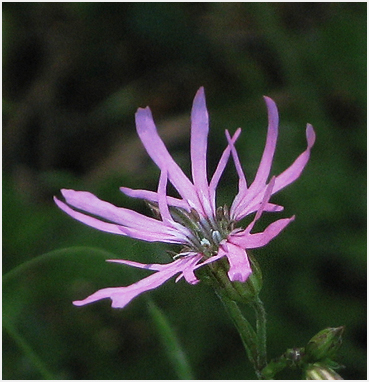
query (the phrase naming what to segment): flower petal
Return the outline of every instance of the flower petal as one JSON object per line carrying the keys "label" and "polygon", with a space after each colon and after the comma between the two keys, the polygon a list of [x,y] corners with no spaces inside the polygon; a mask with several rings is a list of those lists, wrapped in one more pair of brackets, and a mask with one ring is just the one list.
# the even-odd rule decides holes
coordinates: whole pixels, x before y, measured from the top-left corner
{"label": "flower petal", "polygon": [[207,150],[207,144],[209,129],[209,120],[205,98],[204,89],[202,86],[198,91],[194,99],[191,114],[191,145],[190,149],[191,155],[192,175],[195,186],[206,189],[208,187],[206,158]]}
{"label": "flower petal", "polygon": [[166,167],[168,172],[168,177],[183,199],[187,200],[191,207],[201,210],[201,206],[198,200],[194,186],[173,159],[159,136],[152,117],[151,110],[147,107],[145,109],[139,108],[136,114],[136,126],[137,132],[147,152],[160,169]]}
{"label": "flower petal", "polygon": [[[306,132],[307,142],[307,149],[296,159],[292,165],[279,175],[276,177],[275,182],[273,189],[272,195],[276,193],[282,189],[296,180],[300,176],[308,161],[309,160],[311,148],[313,147],[315,140],[315,133],[311,124],[307,124]],[[258,194],[254,196],[253,200],[247,199],[247,203],[245,204],[246,199],[243,200],[243,204],[245,207],[242,212],[242,214],[238,216],[241,218],[255,211],[257,206],[260,203],[263,193],[262,189]]]}
{"label": "flower petal", "polygon": [[252,271],[245,249],[240,246],[228,241],[221,244],[219,248],[219,254],[222,254],[224,252],[228,259],[230,267],[228,274],[230,281],[234,281],[245,282],[249,276],[252,272]]}
{"label": "flower petal", "polygon": [[[249,206],[243,210],[243,214],[242,215],[246,216],[255,212],[260,208],[260,198],[262,197],[256,197]],[[284,210],[284,207],[282,206],[271,203],[266,203],[263,210],[265,212],[280,212]],[[259,194],[262,195],[264,194],[262,193],[266,191],[264,190]],[[266,185],[265,190],[267,187]]]}
{"label": "flower petal", "polygon": [[[231,151],[230,145],[229,144],[223,152],[216,169],[214,173],[210,182],[209,189],[209,194],[211,202],[215,210],[215,205],[216,191],[219,181],[228,161]],[[238,128],[230,141],[234,144],[238,138],[241,132],[241,128]]]}
{"label": "flower petal", "polygon": [[184,277],[187,282],[192,285],[194,285],[200,282],[200,281],[196,276],[194,272],[195,267],[191,267],[193,268],[187,268],[184,270],[183,271],[180,276],[177,277],[176,281],[177,283],[180,279],[180,278]]}
{"label": "flower petal", "polygon": [[92,217],[81,213],[74,210],[64,203],[59,200],[54,196],[54,200],[58,207],[72,217],[77,220],[85,224],[97,229],[101,231],[112,233],[114,234],[125,235],[119,228],[119,225],[105,222]]}
{"label": "flower petal", "polygon": [[83,300],[74,301],[73,304],[77,306],[85,305],[102,299],[109,298],[112,300],[112,308],[123,308],[133,299],[142,293],[157,288],[176,274],[180,272],[187,272],[187,268],[191,269],[199,259],[199,255],[194,255],[181,258],[169,264],[164,265],[159,271],[131,285],[124,287],[120,287],[106,288],[99,290]]}
{"label": "flower petal", "polygon": [[123,235],[133,238],[145,241],[154,242],[160,242],[176,244],[183,244],[187,241],[185,235],[181,232],[171,229],[169,232],[171,233],[164,233],[144,231],[145,230],[121,226],[117,226]]}
{"label": "flower petal", "polygon": [[191,147],[190,145],[192,177],[194,185],[200,200],[203,207],[202,213],[206,216],[213,216],[215,212],[210,204],[209,195],[209,188],[207,176],[207,144],[209,129],[209,120],[205,98],[204,89],[202,86],[198,91],[194,99],[191,115]]}
{"label": "flower petal", "polygon": [[[84,213],[74,210],[65,203],[54,197],[54,200],[58,207],[75,219],[85,224],[102,231],[136,238],[147,241],[154,241],[174,243],[180,244],[184,241],[186,237],[184,233],[182,234],[170,227],[165,226],[163,222],[150,218],[144,216],[132,211],[116,207],[100,200],[93,195],[92,194],[70,190],[62,190],[63,194],[67,195],[69,201],[70,200],[68,196],[73,194],[68,191],[72,191],[75,195],[79,195],[76,200],[78,200],[80,196],[86,195],[94,197],[85,199],[84,203],[88,200],[95,201],[99,205],[102,203],[110,206],[106,213],[120,223],[115,224],[97,219]],[[110,213],[112,208],[117,208],[119,215],[123,209],[124,210],[133,214],[133,215],[128,214],[127,220],[122,220],[122,216]],[[120,224],[126,222],[128,224],[135,225],[138,227],[136,228],[125,227]],[[86,212],[92,211],[93,207],[87,205],[88,211]],[[97,213],[101,212],[98,207],[96,209]],[[79,206],[83,206],[83,204],[75,203]],[[132,220],[135,216],[137,220]],[[131,220],[129,220],[129,216],[131,216]],[[147,218],[142,220],[139,218]],[[141,222],[143,226],[139,226]]]}
{"label": "flower petal", "polygon": [[165,269],[168,264],[148,264],[140,263],[128,260],[118,259],[110,259],[105,261],[109,262],[118,263],[126,265],[131,266],[138,268],[156,271],[161,271],[159,270]]}
{"label": "flower petal", "polygon": [[268,112],[268,128],[266,144],[264,150],[260,164],[256,174],[255,178],[251,187],[255,188],[257,190],[265,185],[269,176],[271,168],[276,146],[278,134],[278,128],[279,120],[278,111],[277,107],[275,103],[272,99],[268,97],[264,97],[267,106]]}
{"label": "flower petal", "polygon": [[275,182],[275,177],[273,177],[268,185],[265,189],[264,195],[262,200],[257,210],[254,218],[250,224],[249,224],[245,230],[247,233],[251,231],[254,226],[256,222],[261,216],[272,194],[272,192]]}
{"label": "flower petal", "polygon": [[[264,97],[268,111],[268,129],[266,143],[260,164],[254,180],[248,190],[244,187],[243,188],[244,192],[239,192],[232,204],[230,211],[231,217],[235,220],[240,220],[248,214],[247,208],[252,204],[257,204],[252,200],[260,195],[258,194],[263,191],[269,176],[275,151],[278,134],[278,124],[279,120],[277,107],[273,100],[268,97]],[[235,165],[236,163],[236,169],[241,166],[238,163],[238,157],[234,154]],[[242,169],[238,169],[240,180],[242,180],[240,173],[243,174]]]}
{"label": "flower petal", "polygon": [[243,199],[246,195],[248,189],[247,184],[246,178],[241,165],[238,154],[232,141],[227,130],[226,131],[226,135],[228,142],[229,146],[231,149],[233,159],[239,179],[238,186],[238,192],[232,204],[231,212],[231,216],[237,221],[237,218],[239,206]]}
{"label": "flower petal", "polygon": [[256,222],[261,216],[265,208],[265,207],[269,200],[272,194],[275,183],[275,177],[272,177],[272,178],[265,190],[262,201],[261,201],[259,209],[258,209],[254,219],[254,222]]}
{"label": "flower petal", "polygon": [[62,189],[61,192],[65,199],[67,204],[77,209],[89,214],[95,215],[114,223],[134,228],[139,228],[147,231],[162,232],[166,230],[164,223],[160,221],[141,214],[135,211],[120,207],[115,206],[112,204],[101,200],[91,193],[82,191],[77,191],[65,189]]}
{"label": "flower petal", "polygon": [[[120,191],[124,193],[126,195],[130,197],[142,199],[155,202],[158,202],[158,196],[157,192],[145,190],[139,190],[141,189],[136,190],[125,187],[120,187]],[[167,195],[167,199],[168,205],[185,209],[189,211],[190,207],[186,201],[181,199],[175,198]]]}
{"label": "flower petal", "polygon": [[[284,210],[284,207],[276,204],[271,203],[267,203],[264,208],[264,211],[271,212],[280,212]],[[256,206],[255,209],[255,210],[251,212],[253,212],[257,210]]]}
{"label": "flower petal", "polygon": [[232,243],[246,249],[258,248],[266,245],[280,233],[290,222],[294,220],[294,216],[290,218],[280,219],[270,224],[263,232],[252,234],[246,231],[246,230],[232,234],[227,238]]}
{"label": "flower petal", "polygon": [[165,168],[163,168],[160,175],[158,189],[158,202],[160,214],[164,223],[168,225],[172,223],[174,223],[172,216],[170,214],[166,198],[167,197],[166,193],[167,183],[167,172]]}
{"label": "flower petal", "polygon": [[[227,255],[226,254],[224,251],[221,253],[218,252],[218,254],[214,256],[212,256],[204,261],[200,263],[195,264],[193,270],[195,270],[199,268],[212,262],[217,261],[221,258]],[[176,282],[177,282],[186,275],[183,274],[183,273],[177,277]],[[190,283],[192,282],[187,281]]]}
{"label": "flower petal", "polygon": [[306,131],[307,145],[307,149],[296,159],[292,165],[279,175],[276,178],[275,187],[273,193],[275,193],[290,184],[294,181],[300,176],[308,161],[310,156],[310,152],[315,142],[316,136],[312,125],[307,124]]}

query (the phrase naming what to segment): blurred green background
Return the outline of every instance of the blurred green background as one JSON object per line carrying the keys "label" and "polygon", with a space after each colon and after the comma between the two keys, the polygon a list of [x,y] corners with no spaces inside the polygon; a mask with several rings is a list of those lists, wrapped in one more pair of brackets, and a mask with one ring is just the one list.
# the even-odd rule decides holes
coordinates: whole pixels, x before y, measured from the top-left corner
{"label": "blurred green background", "polygon": [[[279,216],[286,217],[296,214],[296,220],[271,244],[254,252],[262,267],[265,281],[261,296],[268,312],[268,357],[277,357],[289,347],[304,346],[313,335],[325,327],[346,325],[344,343],[337,361],[347,366],[341,373],[345,379],[366,379],[366,15],[366,3],[3,3],[3,270],[4,276],[3,295],[3,379],[179,379],[149,304],[152,300],[165,316],[189,360],[194,379],[236,379],[255,378],[239,338],[216,296],[205,284],[194,286],[172,280],[162,287],[133,301],[125,310],[112,310],[108,300],[76,309],[70,301],[84,297],[101,287],[128,285],[148,274],[144,271],[104,262],[105,258],[118,257],[147,263],[168,261],[167,245],[146,243],[98,232],[71,219],[57,208],[51,199],[62,188],[87,190],[112,203],[148,213],[143,203],[120,194],[118,186],[156,190],[158,173],[135,134],[134,115],[137,107],[150,105],[161,134],[178,163],[188,171],[189,116],[193,98],[200,85],[205,87],[211,122],[209,166],[212,172],[226,143],[223,130],[244,129],[237,146],[247,178],[252,181],[265,143],[267,120],[262,94],[275,99],[280,110],[280,132],[273,172],[279,175],[305,148],[305,123],[313,123],[318,137],[309,163],[301,178],[272,199],[286,208]],[[230,202],[236,191],[237,178],[233,166],[229,166],[218,193],[221,202]],[[299,374],[287,374],[285,379],[298,378]],[[259,228],[271,219],[266,215]],[[57,250],[37,260],[38,255]]]}

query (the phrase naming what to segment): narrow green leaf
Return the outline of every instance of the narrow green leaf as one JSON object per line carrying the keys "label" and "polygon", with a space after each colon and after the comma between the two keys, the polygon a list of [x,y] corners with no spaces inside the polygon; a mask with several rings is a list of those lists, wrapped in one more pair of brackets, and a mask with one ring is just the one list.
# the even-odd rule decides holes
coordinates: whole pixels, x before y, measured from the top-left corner
{"label": "narrow green leaf", "polygon": [[[53,251],[42,255],[21,264],[3,276],[3,328],[9,336],[25,355],[34,368],[31,372],[32,377],[38,372],[43,379],[59,379],[58,351],[62,353],[62,346],[59,333],[54,330],[48,318],[49,311],[66,316],[73,308],[72,301],[76,293],[74,289],[77,281],[84,279],[83,275],[88,273],[88,278],[97,282],[102,279],[101,273],[101,266],[107,266],[104,260],[116,257],[105,251],[93,248],[79,247],[75,247]],[[16,360],[8,360],[13,363],[8,370],[17,368]]]}
{"label": "narrow green leaf", "polygon": [[177,337],[175,333],[164,314],[152,301],[149,301],[149,311],[158,330],[161,339],[169,360],[173,367],[179,379],[187,380],[194,379],[193,373],[190,366],[189,362],[184,351],[181,346]]}

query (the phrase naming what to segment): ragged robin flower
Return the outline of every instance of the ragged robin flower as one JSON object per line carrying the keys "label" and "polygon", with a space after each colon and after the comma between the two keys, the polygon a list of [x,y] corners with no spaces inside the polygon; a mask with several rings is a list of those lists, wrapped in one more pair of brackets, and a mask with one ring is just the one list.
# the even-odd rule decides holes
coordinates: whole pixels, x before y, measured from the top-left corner
{"label": "ragged robin flower", "polygon": [[[227,274],[230,281],[246,282],[252,271],[246,250],[264,246],[276,237],[295,217],[278,219],[272,223],[262,232],[252,233],[253,227],[264,211],[271,212],[283,211],[283,207],[269,202],[271,196],[297,179],[307,163],[315,140],[315,134],[312,126],[308,124],[306,128],[307,148],[284,172],[269,179],[278,133],[278,112],[274,100],[264,96],[268,111],[268,130],[265,148],[254,181],[248,186],[234,145],[241,132],[240,127],[232,136],[226,131],[227,145],[209,182],[207,174],[207,141],[209,129],[209,120],[205,99],[204,89],[200,87],[194,99],[191,116],[191,138],[190,147],[192,182],[173,159],[158,134],[149,108],[139,108],[136,114],[136,124],[137,132],[147,152],[161,171],[157,191],[138,190],[122,187],[121,191],[128,196],[142,199],[148,202],[156,212],[156,217],[149,217],[128,209],[115,206],[99,199],[91,193],[64,189],[60,190],[66,202],[55,199],[56,204],[65,212],[77,220],[99,230],[151,242],[161,242],[181,245],[181,251],[167,264],[144,264],[126,260],[107,260],[109,261],[154,271],[151,275],[129,286],[105,288],[97,291],[83,300],[73,302],[78,306],[88,304],[101,299],[111,298],[113,308],[123,308],[134,298],[143,292],[156,288],[177,274],[176,282],[183,278],[190,284],[195,284],[200,281],[194,273],[197,269],[224,258],[228,261]],[[238,192],[229,209],[225,206],[216,207],[216,189],[231,154],[239,177]],[[167,184],[168,180],[176,188],[179,197],[167,196]],[[238,223],[249,214],[255,214],[253,220],[244,228],[239,227]]]}

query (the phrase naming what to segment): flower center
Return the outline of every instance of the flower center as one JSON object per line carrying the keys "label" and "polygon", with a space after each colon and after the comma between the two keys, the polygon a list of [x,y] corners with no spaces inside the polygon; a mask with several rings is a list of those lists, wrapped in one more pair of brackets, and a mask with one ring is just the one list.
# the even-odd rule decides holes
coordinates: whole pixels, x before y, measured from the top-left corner
{"label": "flower center", "polygon": [[181,252],[198,252],[203,254],[207,258],[217,254],[220,242],[228,237],[229,233],[233,230],[234,223],[230,219],[227,206],[217,208],[216,216],[206,217],[200,217],[199,213],[193,208],[189,213],[187,210],[177,207],[170,207],[170,212],[174,220],[189,229],[190,234],[187,238],[188,240]]}

